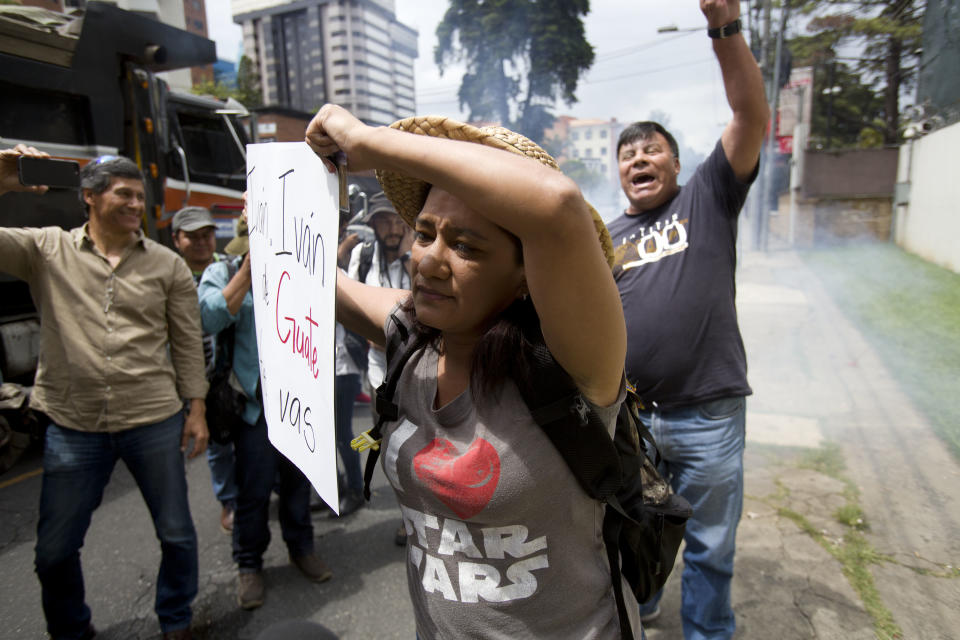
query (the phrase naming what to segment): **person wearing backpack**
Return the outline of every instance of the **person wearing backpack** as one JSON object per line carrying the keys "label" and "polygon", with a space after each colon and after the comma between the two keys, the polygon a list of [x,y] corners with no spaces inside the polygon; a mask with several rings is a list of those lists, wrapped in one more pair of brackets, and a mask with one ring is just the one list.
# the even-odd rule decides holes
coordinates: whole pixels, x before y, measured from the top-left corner
{"label": "person wearing backpack", "polygon": [[[634,123],[622,131],[617,148],[621,184],[630,206],[608,226],[617,250],[614,271],[628,326],[627,375],[646,407],[640,417],[650,428],[664,458],[662,473],[671,479],[674,490],[690,502],[695,513],[686,528],[681,613],[686,640],[727,639],[735,633],[735,618],[731,603],[736,531],[743,505],[743,454],[745,442],[745,396],[752,394],[746,375],[746,355],[738,326],[735,299],[736,241],[739,214],[758,169],[758,160],[769,115],[761,73],[740,30],[740,3],[733,0],[700,0],[733,115],[713,151],[682,188],[676,183],[680,167],[676,141],[661,125],[651,122]],[[641,610],[646,622],[660,614],[658,595]]]}
{"label": "person wearing backpack", "polygon": [[[374,241],[358,243],[352,250],[346,272],[351,278],[371,286],[410,290],[411,286],[409,267],[409,248],[410,230],[397,213],[393,205],[381,190],[369,198],[366,212],[361,221],[374,231]],[[386,358],[384,350],[373,344],[367,352],[366,375],[370,389],[374,391],[383,383],[386,370]],[[400,547],[406,544],[406,528],[401,524],[394,534],[394,543]],[[372,403],[370,408],[373,421],[377,421],[376,406]]]}
{"label": "person wearing backpack", "polygon": [[[409,290],[411,286],[409,267],[409,229],[397,213],[393,205],[381,191],[369,198],[367,211],[361,221],[374,231],[375,241],[358,243],[352,250],[346,272],[351,278],[372,286]],[[367,376],[371,389],[375,390],[383,381],[386,368],[385,354],[382,349],[374,348],[368,354]]]}
{"label": "person wearing backpack", "polygon": [[248,228],[244,217],[238,224],[237,235],[224,249],[231,259],[210,265],[204,272],[198,291],[203,331],[217,335],[233,326],[231,383],[246,397],[242,412],[232,430],[235,456],[235,479],[238,489],[232,541],[232,556],[237,565],[236,600],[241,609],[250,610],[261,606],[265,600],[266,586],[263,574],[263,557],[271,538],[269,524],[270,498],[275,487],[279,497],[278,514],[283,540],[287,547],[289,560],[307,579],[320,583],[331,578],[332,573],[315,550],[313,528],[309,507],[310,485],[303,473],[270,442],[262,405],[259,362],[253,300]]}
{"label": "person wearing backpack", "polygon": [[636,602],[629,588],[623,590],[632,616],[621,624],[601,529],[607,505],[587,494],[528,409],[520,390],[532,386],[533,348],[540,345],[567,373],[580,394],[582,409],[598,420],[606,438],[612,436],[625,391],[623,369],[626,339],[621,304],[610,270],[612,250],[603,222],[548,154],[524,137],[498,127],[477,128],[440,117],[408,118],[386,128],[368,127],[339,106],[324,105],[308,126],[306,141],[322,158],[344,151],[350,170],[376,169],[385,193],[415,234],[411,257],[412,291],[367,286],[338,273],[337,320],[381,346],[401,332],[421,346],[407,360],[395,389],[396,411],[383,405],[382,467],[399,500],[408,534],[408,584],[420,639],[467,637],[554,638],[640,638],[641,631]]}

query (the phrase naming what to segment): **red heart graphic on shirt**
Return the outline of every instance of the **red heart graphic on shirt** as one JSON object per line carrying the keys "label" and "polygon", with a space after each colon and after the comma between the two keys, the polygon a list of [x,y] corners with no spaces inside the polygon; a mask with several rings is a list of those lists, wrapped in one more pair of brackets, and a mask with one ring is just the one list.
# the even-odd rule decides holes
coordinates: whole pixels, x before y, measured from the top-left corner
{"label": "red heart graphic on shirt", "polygon": [[483,438],[478,438],[465,453],[460,454],[454,445],[447,440],[437,438],[414,456],[414,467],[417,477],[429,487],[440,500],[462,519],[468,519],[483,510],[489,502],[497,486],[500,474],[500,460],[495,448]]}

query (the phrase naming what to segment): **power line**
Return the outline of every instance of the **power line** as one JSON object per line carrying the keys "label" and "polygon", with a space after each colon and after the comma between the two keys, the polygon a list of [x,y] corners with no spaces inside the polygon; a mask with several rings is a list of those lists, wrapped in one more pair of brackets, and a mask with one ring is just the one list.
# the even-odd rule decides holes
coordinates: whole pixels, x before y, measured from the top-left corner
{"label": "power line", "polygon": [[[615,50],[595,56],[594,64],[603,63],[611,60],[629,55],[681,38],[691,35],[696,31],[691,32],[681,32],[670,36],[662,37],[633,46]],[[440,86],[430,88],[417,92],[416,97],[429,97],[438,96],[451,91],[459,91],[459,84],[456,85]],[[631,74],[631,76],[621,76],[624,77],[631,77],[639,74]],[[668,69],[673,67],[662,67]],[[606,80],[601,80],[596,82],[601,82]]]}
{"label": "power line", "polygon": [[685,62],[674,65],[660,67],[628,74],[621,74],[617,76],[607,78],[592,80],[583,80],[583,84],[595,84],[605,82],[618,80],[657,73],[674,69],[708,63],[713,63],[715,59],[709,58],[706,58],[698,60]]}
{"label": "power line", "polygon": [[674,35],[655,39],[642,44],[618,50],[613,51],[595,56],[595,63],[604,62],[616,58],[621,57],[660,45],[681,38],[691,35],[697,31],[691,32],[680,32]]}

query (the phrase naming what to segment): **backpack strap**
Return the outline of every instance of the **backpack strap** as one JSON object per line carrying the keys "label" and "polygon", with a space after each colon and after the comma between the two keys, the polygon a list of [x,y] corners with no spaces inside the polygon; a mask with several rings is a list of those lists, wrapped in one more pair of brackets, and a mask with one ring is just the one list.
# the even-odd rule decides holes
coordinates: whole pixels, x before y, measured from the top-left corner
{"label": "backpack strap", "polygon": [[387,369],[384,381],[377,389],[375,395],[375,405],[378,416],[376,424],[370,429],[351,441],[351,447],[358,452],[369,450],[365,466],[363,494],[366,500],[370,500],[370,485],[376,466],[380,451],[380,443],[382,439],[382,427],[386,422],[398,420],[399,414],[398,406],[394,400],[397,385],[406,364],[414,353],[424,348],[425,339],[413,334],[396,313],[391,313],[388,319],[396,325],[397,330],[391,334],[386,346]]}
{"label": "backpack strap", "polygon": [[[228,326],[223,329],[217,334],[215,339],[216,343],[214,354],[214,360],[213,371],[219,370],[226,371],[229,375],[233,362],[233,356],[235,340],[235,323],[231,321]],[[227,271],[227,284],[235,276],[239,268],[236,260],[229,259],[224,261]]]}
{"label": "backpack strap", "polygon": [[362,245],[359,257],[357,280],[362,283],[366,283],[366,278],[371,268],[374,255],[374,251],[375,247],[374,242],[367,242]]}
{"label": "backpack strap", "polygon": [[521,389],[521,394],[534,419],[554,445],[585,492],[593,498],[608,503],[603,522],[603,536],[617,608],[622,640],[634,640],[623,592],[619,542],[624,513],[614,494],[621,487],[624,470],[614,442],[606,428],[586,402],[569,375],[556,361],[542,342],[533,349],[532,383]]}
{"label": "backpack strap", "polygon": [[621,485],[622,470],[620,459],[613,441],[604,425],[587,403],[569,375],[555,360],[543,342],[533,348],[531,383],[521,390],[521,394],[535,421],[543,430],[563,458],[585,492],[594,499],[607,500]]}
{"label": "backpack strap", "polygon": [[[621,560],[619,541],[623,523],[621,516],[625,516],[625,514],[614,496],[610,496],[603,523],[602,533],[609,566],[621,633],[621,640],[634,640],[632,629],[623,594],[623,582],[620,564]],[[609,508],[615,504],[616,508]]]}

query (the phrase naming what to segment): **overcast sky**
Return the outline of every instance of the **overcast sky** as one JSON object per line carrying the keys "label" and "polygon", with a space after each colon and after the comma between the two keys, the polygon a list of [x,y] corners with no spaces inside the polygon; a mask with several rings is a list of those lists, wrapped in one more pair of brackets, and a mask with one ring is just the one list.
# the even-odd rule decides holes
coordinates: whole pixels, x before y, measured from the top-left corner
{"label": "overcast sky", "polygon": [[[586,35],[595,50],[595,64],[581,80],[577,93],[579,101],[571,107],[559,103],[554,113],[584,118],[615,118],[627,122],[648,118],[653,111],[668,114],[670,129],[681,136],[688,146],[703,154],[711,150],[731,114],[724,95],[721,77],[705,31],[657,34],[658,27],[674,25],[681,29],[703,27],[706,23],[696,0],[592,0],[590,12],[585,19]],[[433,50],[436,44],[435,30],[447,3],[422,0],[396,0],[396,10],[399,21],[419,31],[419,54],[415,70],[417,114],[438,114],[465,119],[467,114],[460,110],[456,98],[460,73],[451,68],[441,77],[433,61]],[[210,37],[216,41],[220,58],[236,60],[240,42],[240,29],[231,21],[229,0],[206,0]]]}

